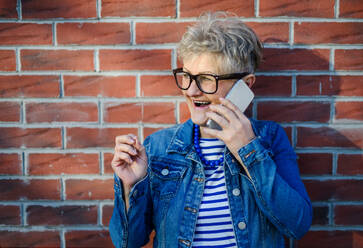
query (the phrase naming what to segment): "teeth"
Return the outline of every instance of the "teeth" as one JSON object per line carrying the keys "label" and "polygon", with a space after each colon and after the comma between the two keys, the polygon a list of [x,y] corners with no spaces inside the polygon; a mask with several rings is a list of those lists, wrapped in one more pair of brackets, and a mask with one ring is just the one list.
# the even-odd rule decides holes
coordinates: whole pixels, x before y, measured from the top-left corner
{"label": "teeth", "polygon": [[210,102],[202,101],[194,101],[195,104],[200,105],[206,105],[210,104]]}

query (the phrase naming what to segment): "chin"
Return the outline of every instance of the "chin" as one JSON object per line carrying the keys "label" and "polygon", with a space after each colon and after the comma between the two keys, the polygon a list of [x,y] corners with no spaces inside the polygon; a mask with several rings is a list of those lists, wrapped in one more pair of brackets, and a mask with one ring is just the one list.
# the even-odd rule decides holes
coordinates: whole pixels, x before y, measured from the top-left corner
{"label": "chin", "polygon": [[206,124],[207,120],[207,118],[199,118],[191,117],[193,123],[198,125],[200,126],[204,126]]}

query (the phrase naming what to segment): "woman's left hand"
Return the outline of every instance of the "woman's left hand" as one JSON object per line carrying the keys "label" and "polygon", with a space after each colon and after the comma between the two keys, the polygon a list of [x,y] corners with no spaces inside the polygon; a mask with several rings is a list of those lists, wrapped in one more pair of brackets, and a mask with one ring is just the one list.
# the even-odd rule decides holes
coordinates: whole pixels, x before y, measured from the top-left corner
{"label": "woman's left hand", "polygon": [[249,120],[233,103],[226,99],[220,97],[221,105],[210,105],[207,113],[207,117],[213,120],[221,126],[222,130],[217,130],[209,128],[203,127],[202,132],[209,135],[217,138],[223,141],[231,152],[235,155],[237,155],[240,148],[246,145],[255,138],[255,135],[252,128],[251,123]]}

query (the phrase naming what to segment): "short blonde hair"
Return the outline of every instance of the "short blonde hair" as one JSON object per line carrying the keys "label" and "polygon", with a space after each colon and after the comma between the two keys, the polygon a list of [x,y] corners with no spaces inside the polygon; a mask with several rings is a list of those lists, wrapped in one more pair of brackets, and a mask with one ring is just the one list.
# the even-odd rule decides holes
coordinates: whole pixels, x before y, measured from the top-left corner
{"label": "short blonde hair", "polygon": [[247,26],[236,16],[226,12],[218,12],[212,13],[208,12],[200,16],[196,24],[189,27],[179,43],[177,49],[178,58],[183,61],[188,57],[205,53],[209,53],[215,55],[220,59],[219,64],[220,70],[225,73],[242,72],[247,72],[254,73],[258,66],[262,58],[262,44],[254,31]]}

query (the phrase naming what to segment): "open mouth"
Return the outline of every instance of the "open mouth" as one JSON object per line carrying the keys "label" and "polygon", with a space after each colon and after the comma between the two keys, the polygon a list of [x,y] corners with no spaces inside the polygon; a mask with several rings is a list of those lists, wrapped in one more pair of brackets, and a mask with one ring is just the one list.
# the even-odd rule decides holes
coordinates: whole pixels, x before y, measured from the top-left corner
{"label": "open mouth", "polygon": [[210,104],[212,103],[209,101],[205,101],[193,100],[194,105],[197,107],[204,107],[209,105]]}

